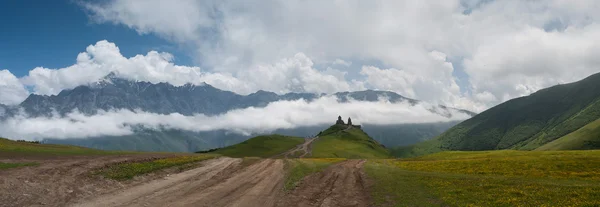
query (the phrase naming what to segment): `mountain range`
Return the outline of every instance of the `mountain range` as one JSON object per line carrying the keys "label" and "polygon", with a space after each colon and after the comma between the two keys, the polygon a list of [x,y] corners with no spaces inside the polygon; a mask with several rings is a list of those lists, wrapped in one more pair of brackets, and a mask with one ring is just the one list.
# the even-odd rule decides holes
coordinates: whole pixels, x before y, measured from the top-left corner
{"label": "mountain range", "polygon": [[467,151],[484,150],[516,149],[521,150],[562,150],[595,149],[600,148],[600,72],[577,82],[558,85],[537,91],[531,95],[510,100],[487,110],[455,126],[433,139],[411,146],[398,148],[395,153],[400,156],[414,156],[448,150],[463,150]]}
{"label": "mountain range", "polygon": [[[261,90],[248,95],[242,95],[229,91],[224,91],[207,84],[196,85],[188,84],[181,86],[174,86],[168,83],[153,83],[141,81],[133,81],[121,78],[114,73],[110,74],[93,84],[83,85],[68,90],[64,90],[57,94],[52,96],[32,94],[18,106],[31,116],[39,116],[50,115],[54,110],[62,115],[76,110],[87,115],[95,114],[99,110],[121,109],[138,110],[161,114],[178,113],[184,115],[202,114],[209,115],[221,114],[231,110],[250,107],[263,107],[270,103],[285,100],[296,100],[303,99],[310,102],[327,94],[301,93],[288,93],[281,95],[271,92]],[[332,95],[337,97],[340,102],[347,102],[352,99],[358,101],[377,101],[383,97],[392,103],[407,102],[414,105],[420,101],[404,97],[396,93],[388,91],[383,91],[365,90],[367,91],[339,92]],[[470,111],[438,105],[430,107],[430,111],[447,117],[452,116],[451,110],[456,110],[471,116],[476,114]]]}
{"label": "mountain range", "polygon": [[[303,93],[289,93],[280,95],[275,93],[261,90],[248,95],[242,95],[229,91],[221,90],[208,84],[175,86],[168,83],[153,83],[141,81],[136,81],[120,78],[118,74],[112,73],[96,82],[61,91],[58,95],[44,95],[32,94],[20,104],[15,106],[8,106],[0,105],[0,120],[8,118],[24,111],[30,117],[50,116],[54,114],[64,115],[75,110],[86,115],[94,115],[100,110],[124,109],[131,110],[139,110],[152,113],[163,114],[177,113],[188,116],[196,114],[202,114],[210,116],[222,114],[231,110],[252,107],[264,107],[270,103],[285,100],[296,100],[303,99],[309,102],[324,96],[335,96],[339,102],[348,102],[352,100],[373,102],[383,98],[393,103],[404,102],[415,105],[421,101],[408,98],[393,92],[372,90],[348,92],[341,92],[329,95],[325,94]],[[57,139],[50,137],[38,137],[47,143],[71,144],[108,150],[174,151],[195,151],[225,146],[237,143],[256,135],[244,135],[225,130],[218,130],[203,132],[197,132],[178,130],[160,130],[137,127],[133,135],[117,136],[86,137],[70,139]],[[443,123],[376,125],[367,126],[363,129],[368,133],[372,133],[375,139],[388,146],[402,146],[416,143],[437,135],[458,122]],[[316,126],[276,130],[275,133],[293,136],[312,136],[328,125],[314,125]],[[472,112],[439,105],[432,105],[427,109],[431,112],[450,118],[457,112],[472,116],[476,114]]]}

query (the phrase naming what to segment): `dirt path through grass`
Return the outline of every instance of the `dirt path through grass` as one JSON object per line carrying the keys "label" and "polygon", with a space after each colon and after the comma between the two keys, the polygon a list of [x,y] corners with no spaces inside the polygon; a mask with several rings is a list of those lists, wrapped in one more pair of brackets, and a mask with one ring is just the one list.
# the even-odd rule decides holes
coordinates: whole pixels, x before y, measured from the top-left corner
{"label": "dirt path through grass", "polygon": [[370,201],[369,194],[365,186],[365,175],[361,170],[366,160],[348,160],[328,167],[325,171],[311,175],[303,179],[301,184],[289,194],[279,201],[278,206],[297,206],[301,207],[316,206],[328,207],[341,206],[370,206]]}
{"label": "dirt path through grass", "polygon": [[[288,158],[292,158],[296,157],[303,158],[310,154],[311,154],[311,146],[313,142],[317,139],[318,139],[318,135],[317,137],[309,138],[305,138],[305,142],[288,151],[283,154],[283,157]],[[301,152],[302,154],[298,156]]]}

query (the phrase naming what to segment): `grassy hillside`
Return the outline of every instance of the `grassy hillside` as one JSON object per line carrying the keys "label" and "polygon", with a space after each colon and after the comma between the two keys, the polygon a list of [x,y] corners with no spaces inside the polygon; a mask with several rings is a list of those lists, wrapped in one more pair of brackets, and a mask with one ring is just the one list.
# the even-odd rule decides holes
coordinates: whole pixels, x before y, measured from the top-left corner
{"label": "grassy hillside", "polygon": [[321,158],[388,158],[390,155],[387,149],[371,138],[364,132],[360,129],[354,128],[347,130],[347,126],[343,125],[335,125],[320,133],[319,137],[313,144],[312,153],[312,157]]}
{"label": "grassy hillside", "polygon": [[417,155],[445,150],[464,150],[468,151],[480,150],[515,149],[533,150],[566,135],[600,118],[600,74],[595,74],[583,80],[573,83],[555,86],[541,90],[529,96],[513,99],[481,113],[453,127],[433,140],[410,147],[397,149],[396,154]]}
{"label": "grassy hillside", "polygon": [[68,145],[44,144],[31,142],[8,140],[10,139],[0,138],[0,155],[18,155],[22,156],[33,155],[91,155],[114,154],[131,153],[133,152],[111,151],[104,151],[100,150],[81,147]]}
{"label": "grassy hillside", "polygon": [[599,119],[567,135],[555,140],[540,147],[535,150],[566,150],[589,149],[600,149],[600,119]]}
{"label": "grassy hillside", "polygon": [[387,206],[391,204],[398,206],[596,206],[600,205],[600,157],[600,150],[576,151],[529,151],[500,150],[496,151],[464,152],[451,151],[438,153],[412,159],[389,159],[369,160],[365,166],[365,171],[369,177],[373,179],[372,196],[378,206]]}
{"label": "grassy hillside", "polygon": [[211,153],[219,154],[230,157],[271,157],[285,152],[304,142],[304,138],[286,136],[278,135],[266,135],[252,138],[238,144],[219,149]]}

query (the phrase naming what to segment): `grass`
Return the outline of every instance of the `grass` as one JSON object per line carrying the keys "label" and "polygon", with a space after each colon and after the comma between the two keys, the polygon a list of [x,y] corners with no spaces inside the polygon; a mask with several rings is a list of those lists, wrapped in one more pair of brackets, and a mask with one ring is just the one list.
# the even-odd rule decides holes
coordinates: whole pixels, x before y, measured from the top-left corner
{"label": "grass", "polygon": [[438,206],[443,205],[458,206],[600,206],[600,151],[519,151],[505,150],[503,151],[473,152],[444,152],[412,159],[393,160],[389,159],[369,160],[365,166],[365,171],[375,182],[372,191],[376,204],[381,205],[395,204],[397,206]]}
{"label": "grass", "polygon": [[388,150],[372,139],[365,133],[361,129],[353,128],[347,131],[344,131],[338,128],[333,129],[339,125],[335,125],[322,133],[327,135],[321,135],[313,144],[312,153],[312,157],[317,158],[386,158],[390,157]]}
{"label": "grass", "polygon": [[569,134],[544,145],[535,150],[566,150],[589,149],[600,149],[600,119],[599,119]]}
{"label": "grass", "polygon": [[299,183],[303,178],[309,175],[323,170],[332,164],[346,160],[342,158],[304,158],[302,159],[290,159],[286,160],[286,167],[288,171],[284,185],[284,190],[289,191],[293,190]]}
{"label": "grass", "polygon": [[304,142],[303,138],[287,136],[277,135],[266,135],[252,138],[241,143],[212,151],[215,153],[230,157],[260,157],[265,158],[275,156],[279,154],[283,153],[291,149]]}
{"label": "grass", "polygon": [[15,141],[3,138],[0,138],[0,153],[5,154],[32,155],[95,155],[116,154],[133,153],[135,152],[111,151],[106,151],[94,149],[75,146],[67,145],[44,144],[28,142],[23,142]]}
{"label": "grass", "polygon": [[133,178],[133,177],[164,169],[179,166],[181,171],[186,168],[186,165],[205,160],[217,157],[219,155],[211,154],[200,154],[202,155],[182,156],[152,160],[148,160],[139,162],[129,162],[121,163],[105,167],[105,168],[98,171],[97,173],[107,178],[118,180],[125,180]]}
{"label": "grass", "polygon": [[6,163],[0,162],[0,169],[6,169],[19,167],[30,166],[36,166],[40,164],[38,163],[31,162],[23,163]]}

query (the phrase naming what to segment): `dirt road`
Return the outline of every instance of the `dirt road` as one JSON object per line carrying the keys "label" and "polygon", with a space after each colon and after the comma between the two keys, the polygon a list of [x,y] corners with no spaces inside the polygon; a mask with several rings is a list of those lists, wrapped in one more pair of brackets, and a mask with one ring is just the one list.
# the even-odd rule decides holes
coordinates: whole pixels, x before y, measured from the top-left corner
{"label": "dirt road", "polygon": [[142,176],[130,181],[121,182],[100,178],[91,174],[90,171],[111,163],[141,159],[155,159],[161,157],[150,157],[146,155],[127,155],[125,156],[114,156],[78,158],[71,157],[63,160],[46,160],[39,166],[18,168],[0,171],[0,206],[153,206],[259,206],[263,207],[282,206],[368,206],[369,200],[364,185],[364,176],[361,170],[364,160],[350,160],[331,166],[324,171],[306,177],[297,188],[287,195],[283,191],[284,175],[284,159],[263,159],[250,163],[238,158],[223,157],[201,162],[197,168],[169,175],[159,174]]}
{"label": "dirt road", "polygon": [[[317,137],[309,138],[305,138],[305,142],[288,151],[284,153],[284,157],[287,158],[292,158],[296,157],[303,158],[311,154],[311,147],[313,142],[317,139],[318,139],[318,135]],[[301,155],[297,156],[297,154],[295,154],[299,152],[302,153]]]}
{"label": "dirt road", "polygon": [[118,188],[123,185],[118,182],[110,180],[93,178],[90,174],[91,170],[113,163],[133,160],[154,159],[169,156],[167,155],[152,155],[144,154],[142,155],[122,155],[100,156],[71,156],[67,157],[49,156],[34,158],[1,159],[4,162],[36,162],[41,164],[39,166],[10,169],[0,171],[0,206],[63,206],[72,201],[79,198],[93,195],[100,191]]}
{"label": "dirt road", "polygon": [[309,207],[317,206],[322,207],[345,206],[370,206],[369,194],[365,186],[365,176],[361,169],[365,161],[363,160],[348,160],[334,165],[322,172],[311,175],[303,179],[300,185],[294,190],[278,202],[278,206],[288,206]]}
{"label": "dirt road", "polygon": [[115,191],[98,197],[75,204],[72,206],[96,206],[100,207],[105,206],[145,206],[149,205],[158,206],[157,201],[161,203],[169,201],[163,197],[179,198],[183,194],[185,190],[189,190],[201,185],[205,182],[224,170],[228,167],[238,165],[242,159],[224,158],[219,158],[206,161],[200,167],[160,179],[155,180]]}
{"label": "dirt road", "polygon": [[274,206],[276,200],[280,195],[284,176],[282,160],[266,159],[242,169],[239,165],[242,159],[226,158],[220,158],[207,161],[201,167],[161,179],[123,189],[72,205],[85,207],[104,206],[266,206]]}
{"label": "dirt road", "polygon": [[277,198],[281,196],[283,185],[284,172],[283,169],[283,160],[265,159],[256,164],[252,165],[235,175],[225,180],[207,188],[191,193],[185,198],[169,204],[169,206],[257,206],[266,207],[275,206]]}

